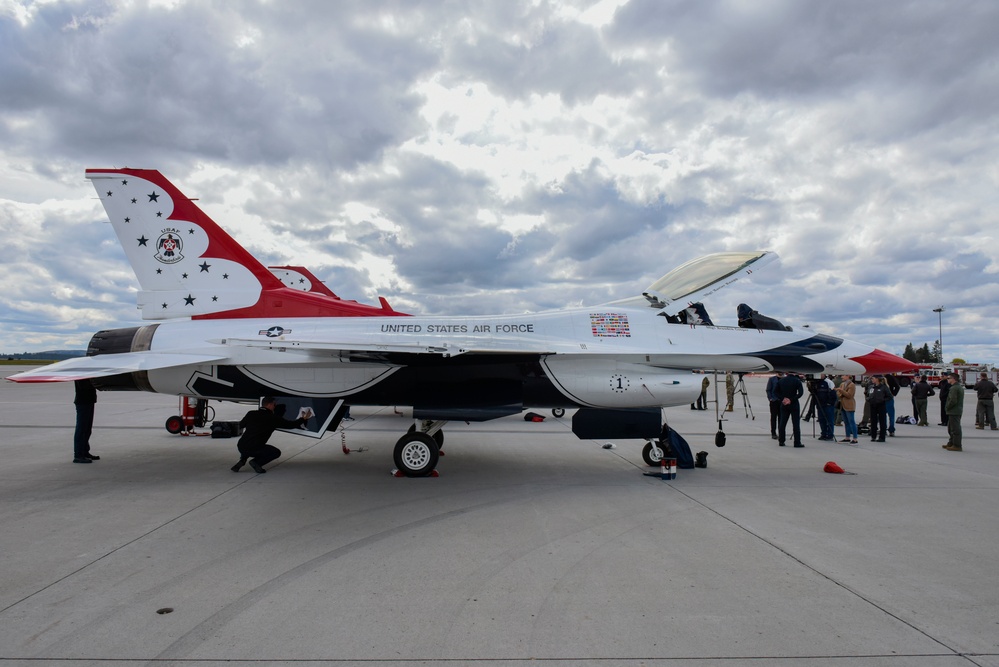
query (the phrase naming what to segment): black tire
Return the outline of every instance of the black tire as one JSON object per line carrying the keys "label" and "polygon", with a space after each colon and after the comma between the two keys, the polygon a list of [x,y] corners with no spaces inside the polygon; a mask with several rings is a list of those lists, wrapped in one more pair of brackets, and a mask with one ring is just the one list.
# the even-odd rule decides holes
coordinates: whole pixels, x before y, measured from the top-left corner
{"label": "black tire", "polygon": [[184,428],[184,423],[182,417],[174,415],[168,418],[165,423],[165,427],[168,432],[172,434],[178,434],[182,432]]}
{"label": "black tire", "polygon": [[552,415],[556,418],[560,418],[564,417],[565,413],[565,409],[563,408],[553,408],[551,412],[552,412]]}
{"label": "black tire", "polygon": [[[655,445],[651,442],[647,442],[642,451],[643,458],[647,465],[654,467],[660,466],[660,462],[665,451],[657,444]],[[655,459],[654,450],[658,451],[658,458]]]}
{"label": "black tire", "polygon": [[402,436],[397,443],[394,450],[394,461],[398,470],[408,477],[420,477],[428,475],[435,469],[439,459],[439,448],[435,439],[423,432],[413,432]]}

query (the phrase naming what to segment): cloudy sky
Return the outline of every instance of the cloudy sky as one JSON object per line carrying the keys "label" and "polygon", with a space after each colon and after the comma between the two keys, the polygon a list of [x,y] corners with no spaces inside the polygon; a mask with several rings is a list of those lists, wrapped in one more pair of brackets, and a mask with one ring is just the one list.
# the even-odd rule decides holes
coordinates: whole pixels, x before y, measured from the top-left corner
{"label": "cloudy sky", "polygon": [[372,303],[381,294],[397,309],[424,315],[510,313],[604,302],[637,294],[666,271],[698,255],[725,250],[771,249],[782,258],[747,285],[706,304],[716,323],[734,325],[740,300],[791,325],[851,338],[894,352],[936,341],[942,304],[944,356],[999,363],[999,3],[962,1],[778,0],[649,0],[186,2],[36,2],[0,0],[0,278],[0,352],[79,348],[96,329],[134,324],[136,282],[83,170],[89,167],[158,168],[263,262],[305,264],[341,296]]}

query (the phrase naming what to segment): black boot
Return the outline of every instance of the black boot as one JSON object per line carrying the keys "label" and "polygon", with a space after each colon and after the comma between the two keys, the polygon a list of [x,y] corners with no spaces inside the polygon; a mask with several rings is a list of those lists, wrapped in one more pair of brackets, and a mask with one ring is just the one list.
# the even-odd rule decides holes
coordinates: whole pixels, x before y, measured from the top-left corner
{"label": "black boot", "polygon": [[234,472],[239,472],[243,466],[247,463],[247,458],[240,458],[240,460],[234,465],[230,468]]}

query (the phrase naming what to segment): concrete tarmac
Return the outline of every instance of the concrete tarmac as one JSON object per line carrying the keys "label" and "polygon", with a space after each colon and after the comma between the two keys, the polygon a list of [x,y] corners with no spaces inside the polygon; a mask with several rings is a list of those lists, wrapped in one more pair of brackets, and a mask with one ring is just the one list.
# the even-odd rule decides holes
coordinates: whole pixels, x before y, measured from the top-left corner
{"label": "concrete tarmac", "polygon": [[[518,416],[480,424],[448,423],[439,478],[392,478],[392,446],[410,423],[388,409],[356,408],[345,429],[320,441],[278,433],[271,439],[285,454],[263,475],[228,470],[236,459],[235,440],[169,435],[162,424],[177,411],[177,398],[143,393],[100,393],[92,445],[101,460],[90,465],[71,464],[74,416],[72,385],[0,385],[0,666],[17,665],[464,665],[674,665],[999,666],[999,432],[974,429],[974,393],[969,391],[964,418],[965,452],[944,452],[945,428],[902,425],[885,444],[862,438],[858,446],[816,441],[804,422],[804,449],[781,448],[772,440],[762,379],[746,379],[754,420],[738,394],[735,413],[725,413],[726,448],[714,447],[715,412],[670,408],[666,418],[696,451],[709,451],[707,469],[680,470],[675,482],[644,476],[640,442],[579,441],[571,434],[569,417],[530,424]],[[239,419],[247,407],[212,402],[220,419]],[[830,459],[856,475],[824,474]],[[912,412],[904,389],[897,414]]]}

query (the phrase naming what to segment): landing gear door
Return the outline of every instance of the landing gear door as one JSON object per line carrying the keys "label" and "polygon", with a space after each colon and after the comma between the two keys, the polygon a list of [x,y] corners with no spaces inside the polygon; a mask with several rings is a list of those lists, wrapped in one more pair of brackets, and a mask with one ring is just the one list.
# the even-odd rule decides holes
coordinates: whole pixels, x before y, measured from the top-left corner
{"label": "landing gear door", "polygon": [[286,419],[295,420],[302,414],[304,409],[310,409],[314,415],[299,428],[289,429],[277,429],[278,431],[315,438],[321,438],[328,429],[336,429],[346,410],[343,399],[298,397],[290,396],[277,396],[275,411]]}

